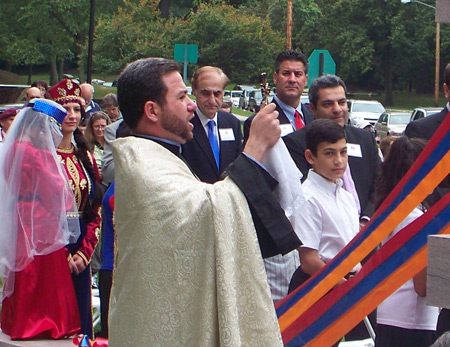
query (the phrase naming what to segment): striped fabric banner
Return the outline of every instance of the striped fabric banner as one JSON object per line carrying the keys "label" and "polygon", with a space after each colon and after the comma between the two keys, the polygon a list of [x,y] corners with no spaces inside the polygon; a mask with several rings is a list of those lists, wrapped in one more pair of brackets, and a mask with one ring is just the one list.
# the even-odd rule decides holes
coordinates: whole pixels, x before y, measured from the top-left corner
{"label": "striped fabric banner", "polygon": [[316,303],[284,331],[283,340],[286,346],[329,346],[336,342],[356,325],[390,295],[425,267],[427,260],[427,236],[439,233],[450,233],[450,194],[447,194],[427,212],[399,232],[376,252],[364,266],[359,273],[321,299]]}
{"label": "striped fabric banner", "polygon": [[430,194],[439,183],[450,173],[450,119],[448,115],[445,120],[435,134],[410,170],[386,199],[366,226],[338,255],[304,284],[276,305],[282,335],[304,313],[331,289],[359,262],[381,243],[404,218]]}

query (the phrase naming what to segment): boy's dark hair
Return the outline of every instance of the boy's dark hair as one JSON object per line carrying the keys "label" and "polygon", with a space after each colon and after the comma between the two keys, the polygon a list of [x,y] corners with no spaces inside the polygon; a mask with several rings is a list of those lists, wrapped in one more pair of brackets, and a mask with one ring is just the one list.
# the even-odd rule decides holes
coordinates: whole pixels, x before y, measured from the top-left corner
{"label": "boy's dark hair", "polygon": [[279,72],[280,67],[283,61],[299,61],[303,63],[304,67],[305,73],[308,73],[308,61],[305,55],[301,52],[293,50],[288,50],[283,52],[278,55],[275,61],[275,72]]}
{"label": "boy's dark hair", "polygon": [[327,88],[334,88],[342,85],[346,96],[347,94],[347,89],[345,84],[342,79],[335,75],[325,74],[313,80],[309,88],[308,94],[310,103],[317,107],[317,104],[319,96],[319,90]]}
{"label": "boy's dark hair", "polygon": [[346,139],[345,130],[337,123],[328,119],[318,119],[307,125],[305,129],[306,143],[306,149],[310,150],[314,156],[317,156],[317,150],[320,143],[325,142],[331,143],[335,143],[342,139]]}
{"label": "boy's dark hair", "polygon": [[124,120],[130,129],[135,129],[144,112],[144,106],[147,101],[153,101],[157,103],[161,106],[164,106],[167,91],[167,87],[163,81],[162,77],[174,71],[179,72],[179,65],[175,61],[161,58],[148,58],[141,59],[131,63],[126,67],[118,78],[117,93],[119,104]]}

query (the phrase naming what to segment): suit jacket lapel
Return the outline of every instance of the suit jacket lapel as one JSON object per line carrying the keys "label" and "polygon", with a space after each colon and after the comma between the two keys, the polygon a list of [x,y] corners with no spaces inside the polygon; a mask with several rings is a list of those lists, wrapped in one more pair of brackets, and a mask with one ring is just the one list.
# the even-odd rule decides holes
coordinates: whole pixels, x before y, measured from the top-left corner
{"label": "suit jacket lapel", "polygon": [[[222,168],[222,163],[224,163],[228,161],[227,155],[228,156],[232,154],[232,141],[223,141],[221,138],[220,132],[219,131],[220,151],[220,171]],[[231,127],[229,123],[228,123],[226,118],[222,113],[222,111],[219,111],[217,116],[218,124],[218,129],[232,128]]]}
{"label": "suit jacket lapel", "polygon": [[311,111],[309,105],[303,104],[301,104],[301,107],[304,119],[304,124],[307,125],[312,122],[314,121],[314,116],[313,116]]}
{"label": "suit jacket lapel", "polygon": [[273,99],[272,102],[275,103],[276,107],[276,111],[280,112],[279,113],[278,119],[279,119],[280,124],[290,124],[290,122],[289,120],[282,109],[276,101],[277,100]]}
{"label": "suit jacket lapel", "polygon": [[191,122],[194,126],[193,133],[194,136],[193,141],[196,141],[198,145],[203,152],[208,161],[213,167],[217,169],[217,167],[210,143],[203,126],[196,112],[195,115]]}

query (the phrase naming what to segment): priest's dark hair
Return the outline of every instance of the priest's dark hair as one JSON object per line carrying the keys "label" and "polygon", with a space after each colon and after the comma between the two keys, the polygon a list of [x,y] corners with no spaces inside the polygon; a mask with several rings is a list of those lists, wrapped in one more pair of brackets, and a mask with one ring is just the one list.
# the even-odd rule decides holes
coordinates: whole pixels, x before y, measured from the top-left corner
{"label": "priest's dark hair", "polygon": [[178,63],[172,60],[161,58],[145,58],[133,62],[126,66],[118,78],[117,91],[119,106],[123,116],[124,120],[130,129],[135,129],[144,112],[144,106],[147,101],[152,101],[157,102],[160,106],[164,106],[167,89],[162,77],[173,71],[179,71],[179,67]]}

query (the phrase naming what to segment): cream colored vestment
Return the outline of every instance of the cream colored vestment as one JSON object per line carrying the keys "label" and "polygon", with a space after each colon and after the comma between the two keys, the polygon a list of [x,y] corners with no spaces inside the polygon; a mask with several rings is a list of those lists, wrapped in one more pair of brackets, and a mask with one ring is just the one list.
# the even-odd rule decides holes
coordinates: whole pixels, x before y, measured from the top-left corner
{"label": "cream colored vestment", "polygon": [[256,235],[248,205],[244,196],[232,180],[228,178],[213,185],[198,181],[183,161],[159,144],[147,139],[130,137],[116,140],[113,144],[116,182],[115,203],[115,218],[118,252],[110,305],[109,346],[282,346],[281,336],[267,281]]}

